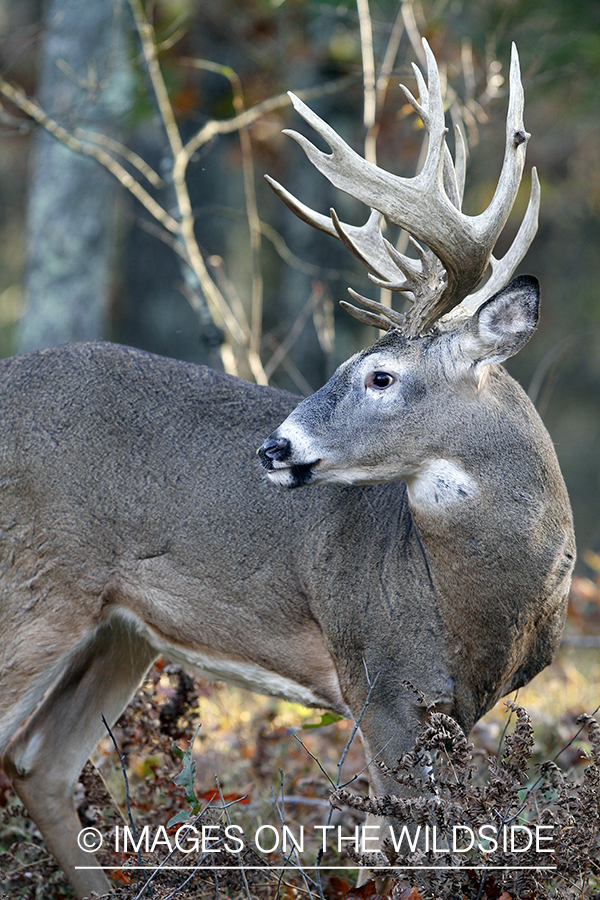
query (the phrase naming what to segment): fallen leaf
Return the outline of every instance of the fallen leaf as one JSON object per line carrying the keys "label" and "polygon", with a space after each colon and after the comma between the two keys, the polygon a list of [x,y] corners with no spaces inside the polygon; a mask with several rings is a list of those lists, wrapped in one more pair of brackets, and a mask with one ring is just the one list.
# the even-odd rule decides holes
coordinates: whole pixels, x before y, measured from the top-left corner
{"label": "fallen leaf", "polygon": [[126,885],[130,884],[132,880],[130,874],[126,873],[119,869],[115,869],[109,873],[111,880]]}
{"label": "fallen leaf", "polygon": [[413,887],[405,889],[399,894],[396,895],[396,900],[422,900],[422,896],[418,889],[413,886]]}
{"label": "fallen leaf", "polygon": [[[394,885],[391,879],[379,876],[366,882],[360,887],[353,888],[344,895],[342,900],[391,900],[391,891]],[[417,893],[415,894],[407,894],[405,900],[422,900],[421,895]],[[378,889],[386,891],[383,894],[379,893]]]}

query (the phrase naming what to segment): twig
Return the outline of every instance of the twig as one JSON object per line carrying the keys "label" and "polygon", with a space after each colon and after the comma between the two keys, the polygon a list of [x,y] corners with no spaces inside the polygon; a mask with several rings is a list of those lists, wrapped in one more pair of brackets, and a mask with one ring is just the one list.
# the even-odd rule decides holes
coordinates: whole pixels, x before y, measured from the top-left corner
{"label": "twig", "polygon": [[60,141],[74,151],[94,158],[116,178],[150,213],[165,229],[174,234],[179,234],[179,223],[165,211],[119,162],[95,144],[80,139],[71,134],[47,114],[36,101],[27,97],[22,90],[13,86],[0,76],[0,92],[16,106]]}
{"label": "twig", "polygon": [[[379,118],[384,105],[387,90],[404,28],[404,21],[401,7],[394,22],[379,74],[375,82],[375,68],[374,63],[371,19],[367,0],[357,0],[361,40],[364,93],[364,124],[366,128],[365,145],[365,159],[373,164],[377,163],[377,154],[376,143],[379,130]],[[390,290],[380,286],[380,303],[392,307],[392,295]]]}
{"label": "twig", "polygon": [[292,327],[266,364],[264,368],[267,378],[270,378],[299,337],[305,326],[312,312],[323,295],[323,289],[321,284],[317,283],[314,287],[310,297],[297,317]]}
{"label": "twig", "polygon": [[[125,762],[124,758],[121,753],[115,737],[103,714],[101,719],[110,737],[120,762],[125,786],[125,795],[127,814],[136,843],[138,842],[138,835],[136,826],[131,812],[129,792],[129,785]],[[141,847],[141,841],[137,851],[137,859],[138,865],[140,868],[142,864]],[[139,888],[140,871],[138,871],[137,875]]]}
{"label": "twig", "polygon": [[[541,774],[527,791],[523,799],[519,810],[512,816],[508,818],[508,809],[501,818],[499,831],[509,822],[514,821],[522,812],[526,807],[529,798],[547,778],[547,774]],[[555,762],[564,751],[570,747],[586,727],[586,722],[583,722],[581,726],[578,730],[571,738],[552,758],[551,762]],[[482,872],[479,888],[476,900],[482,900],[485,878],[488,870],[487,865]],[[592,713],[590,717],[594,717],[600,708],[600,703]],[[503,732],[504,736],[510,717],[509,718]]]}
{"label": "twig", "polygon": [[[177,125],[159,64],[152,26],[146,17],[140,0],[129,0],[142,48],[148,72],[165,130],[172,155],[173,166],[172,171],[173,185],[180,217],[179,232],[184,243],[191,267],[198,280],[214,319],[223,321],[227,329],[237,343],[243,347],[247,346],[248,336],[243,332],[221,293],[211,278],[207,270],[195,237],[192,209],[186,181],[186,171],[189,158],[185,151]],[[256,379],[265,383],[260,362],[250,350],[249,355],[250,366]]]}
{"label": "twig", "polygon": [[[509,706],[510,712],[505,722],[504,727],[500,736],[497,754],[496,755],[496,761],[499,762],[502,750],[502,746],[514,711],[514,706]],[[514,703],[516,703],[519,692],[519,688],[515,693],[514,699]]]}
{"label": "twig", "polygon": [[[551,762],[555,763],[556,761],[563,752],[570,747],[579,736],[586,726],[585,721],[575,734],[571,738],[554,756],[551,761]],[[536,781],[528,791],[524,798],[525,802],[529,796],[539,787],[539,785],[545,781],[547,777],[546,775],[540,775]],[[600,709],[600,704],[592,711],[591,715],[593,718]]]}
{"label": "twig", "polygon": [[[228,808],[225,802],[219,779],[217,774],[215,774],[215,781],[218,789],[219,795],[228,825],[231,825],[231,819],[228,812]],[[243,865],[240,869],[245,888],[247,899],[251,900],[248,882],[245,873]]]}
{"label": "twig", "polygon": [[[376,111],[375,66],[374,59],[372,26],[368,0],[357,0],[357,7],[359,22],[363,79],[363,123],[366,129],[368,139],[376,119]],[[365,159],[369,162],[376,163],[375,140],[365,140]]]}
{"label": "twig", "polygon": [[[309,883],[316,884],[306,874],[303,869],[296,849],[292,841],[292,847],[287,857],[280,849],[280,856],[286,865],[294,858],[294,864],[298,870],[302,878],[309,897],[313,897]],[[284,774],[283,769],[279,768],[280,778],[281,804],[280,807],[272,787],[271,791],[281,824],[285,827],[285,805],[284,782]],[[281,869],[277,882],[276,896],[279,897],[279,893],[282,883],[284,883],[284,869]]]}
{"label": "twig", "polygon": [[[186,165],[197,150],[218,135],[229,134],[246,127],[267,114],[291,105],[291,101],[287,92],[265,100],[244,111],[242,114],[226,120],[210,120],[186,143],[184,149],[187,160]],[[296,91],[297,96],[306,101],[312,99],[337,93],[355,82],[355,76],[344,76],[344,77],[317,88]],[[181,63],[196,66],[201,61],[190,59],[183,59]]]}
{"label": "twig", "polygon": [[[295,384],[298,389],[304,396],[308,396],[314,393],[314,388],[308,382],[294,363],[288,356],[284,356],[280,364],[284,368]],[[271,334],[266,334],[263,339],[264,344],[274,350],[278,348],[278,343]]]}
{"label": "twig", "polygon": [[[371,696],[379,678],[380,673],[377,674],[372,682],[370,678],[366,662],[363,658],[363,664],[369,689],[360,714],[356,720],[337,767],[338,773],[334,789],[338,789],[341,784],[341,772],[348,752],[360,725],[360,723],[369,704]],[[317,854],[316,880],[321,900],[325,900],[322,887],[319,868],[323,855],[323,845],[321,845]],[[333,807],[331,807],[326,822],[326,827],[330,824],[333,813]]]}
{"label": "twig", "polygon": [[353,728],[341,758],[338,764],[338,778],[336,786],[338,786],[341,779],[341,771],[348,752],[356,734],[360,726],[360,723],[369,704],[371,696],[380,676],[379,671],[371,683],[366,662],[363,658],[363,663],[369,688],[366,698],[360,713],[356,720]]}
{"label": "twig", "polygon": [[[180,827],[184,832],[183,837],[202,817],[208,808],[225,810],[246,798],[244,797],[225,804],[221,807],[210,807],[210,801],[195,817],[192,821]],[[176,848],[173,848],[151,874],[134,899],[139,900],[146,889],[161,870],[176,853]],[[175,893],[197,874],[208,854],[205,852],[201,856],[197,866],[183,884],[178,887]],[[215,843],[219,843],[223,839],[219,837],[215,839]],[[174,897],[174,894],[169,895]],[[167,898],[162,899],[167,900]]]}
{"label": "twig", "polygon": [[[280,820],[281,824],[285,826],[285,805],[284,782],[284,772],[282,768],[279,769],[280,779],[281,804],[281,808],[278,803],[273,789],[271,786],[271,790],[275,804]],[[280,881],[278,881],[278,889],[279,891]],[[282,858],[284,858],[282,853]]]}
{"label": "twig", "polygon": [[370,757],[363,767],[357,772],[347,781],[339,784],[337,787],[344,788],[348,786],[358,779],[362,773],[366,771],[369,767],[387,747],[391,743],[392,739],[391,737],[374,755]]}
{"label": "twig", "polygon": [[404,22],[401,7],[398,12],[391,31],[388,43],[376,84],[376,103],[377,113],[381,112],[397,55],[401,39],[404,29]]}
{"label": "twig", "polygon": [[298,736],[294,734],[293,737],[303,748],[308,755],[315,761],[321,771],[325,776],[331,785],[335,788],[336,784],[324,768],[317,757],[315,756]]}
{"label": "twig", "polygon": [[149,77],[156,97],[159,110],[174,159],[182,152],[183,146],[166,87],[159,64],[153,28],[146,16],[140,0],[129,0],[136,28],[139,35]]}
{"label": "twig", "polygon": [[197,869],[192,871],[188,877],[170,893],[163,898],[163,900],[170,900],[190,882],[197,875],[198,871]]}
{"label": "twig", "polygon": [[416,21],[413,4],[412,0],[402,0],[401,11],[405,28],[414,52],[421,65],[426,69],[427,62],[424,50],[422,45],[418,27]]}
{"label": "twig", "polygon": [[566,635],[562,637],[560,647],[566,647],[588,648],[599,649],[600,647],[600,635],[579,635],[574,634],[570,635]]}
{"label": "twig", "polygon": [[191,18],[191,12],[184,12],[178,16],[175,20],[165,31],[161,40],[156,42],[157,50],[160,53],[164,52],[171,48],[186,35],[185,25]]}
{"label": "twig", "polygon": [[242,302],[233,284],[228,278],[225,272],[222,258],[218,256],[214,255],[207,258],[207,263],[212,271],[219,289],[227,299],[227,301],[235,316],[245,329],[249,328]]}
{"label": "twig", "polygon": [[[323,277],[323,267],[317,266],[303,261],[292,252],[281,235],[270,225],[261,221],[260,225],[263,236],[271,242],[276,252],[285,263],[298,271],[311,277]],[[340,270],[328,270],[327,279],[340,278],[342,274]],[[355,273],[348,273],[351,276]]]}
{"label": "twig", "polygon": [[[388,88],[404,28],[404,22],[401,8],[400,7],[391,31],[381,67],[375,86],[375,115],[372,123],[369,127],[365,139],[365,158],[376,163],[376,141],[379,130],[381,113],[383,109]],[[389,298],[387,305],[391,305],[391,292],[385,291]]]}
{"label": "twig", "polygon": [[99,80],[94,60],[88,60],[88,70],[86,78],[81,76],[68,64],[64,58],[58,58],[55,63],[58,69],[77,86],[93,98],[101,91],[105,89],[107,85],[106,78]]}
{"label": "twig", "polygon": [[[255,353],[260,345],[262,323],[263,280],[260,265],[261,226],[257,208],[252,149],[248,124],[238,125],[242,157],[242,167],[247,217],[249,226],[252,263],[251,318],[251,337]],[[185,61],[194,67],[214,72],[223,76],[230,82],[232,90],[232,100],[238,123],[246,113],[241,79],[231,67],[214,63],[206,60],[195,59]],[[188,144],[183,151],[189,155]]]}
{"label": "twig", "polygon": [[136,153],[123,145],[119,142],[108,136],[100,133],[90,132],[77,127],[73,131],[74,136],[82,140],[102,146],[115,153],[121,156],[142,174],[154,187],[159,188],[163,187],[164,183],[158,173]]}
{"label": "twig", "polygon": [[580,345],[580,340],[588,333],[578,332],[565,338],[552,347],[542,358],[535,369],[527,392],[529,397],[541,415],[549,398],[549,393],[547,389],[542,394],[542,387],[545,379],[550,375],[549,381],[552,388],[555,378],[555,373],[567,354],[576,346]]}
{"label": "twig", "polygon": [[[258,355],[262,331],[263,293],[263,280],[260,266],[261,228],[257,209],[252,147],[248,126],[239,129],[239,135],[242,157],[242,167],[247,216],[250,233],[250,238],[252,266],[251,315],[251,331],[252,349]],[[245,110],[245,106],[241,82],[238,76],[232,72],[230,79],[232,87],[234,109],[239,117]]]}

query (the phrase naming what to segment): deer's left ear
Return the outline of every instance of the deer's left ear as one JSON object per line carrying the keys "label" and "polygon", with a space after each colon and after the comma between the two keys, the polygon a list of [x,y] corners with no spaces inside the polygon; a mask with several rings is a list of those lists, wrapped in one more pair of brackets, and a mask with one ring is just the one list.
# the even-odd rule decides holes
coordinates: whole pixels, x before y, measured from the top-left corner
{"label": "deer's left ear", "polygon": [[540,289],[538,279],[529,275],[522,275],[514,279],[503,289],[483,304],[465,325],[459,338],[462,352],[471,360],[471,365],[478,369],[489,364],[501,362],[517,353],[529,339],[537,326],[539,314]]}

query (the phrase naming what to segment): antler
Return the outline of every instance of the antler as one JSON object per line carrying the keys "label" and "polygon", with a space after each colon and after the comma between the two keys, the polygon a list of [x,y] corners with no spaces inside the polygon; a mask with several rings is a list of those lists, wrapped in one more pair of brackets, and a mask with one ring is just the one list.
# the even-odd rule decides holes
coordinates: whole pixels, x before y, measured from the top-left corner
{"label": "antler", "polygon": [[[478,216],[468,216],[461,211],[466,153],[458,128],[454,163],[446,144],[447,133],[437,65],[427,42],[422,39],[427,61],[427,84],[415,66],[420,104],[404,86],[406,97],[421,118],[428,136],[428,152],[422,169],[413,179],[396,176],[363,159],[302,101],[290,93],[295,110],[326,140],[332,154],[323,153],[297,132],[286,131],[301,145],[310,161],[336,186],[372,208],[367,222],[359,227],[341,223],[332,209],[330,218],[309,209],[270,177],[268,181],[281,198],[304,221],[341,240],[373,272],[372,280],[387,288],[412,295],[413,305],[406,314],[392,313],[389,308],[350,292],[373,312],[364,312],[342,301],[343,306],[366,323],[383,327],[399,327],[411,338],[428,330],[443,315],[445,324],[466,315],[504,285],[524,255],[536,231],[539,202],[539,182],[533,169],[531,194],[526,215],[511,248],[499,262],[491,252],[514,204],[524,167],[526,145],[530,136],[523,127],[524,100],[517,51],[513,43],[510,70],[510,96],[507,117],[505,155],[498,184],[489,207]],[[419,258],[414,260],[398,252],[381,234],[381,214],[410,233]],[[491,263],[492,274],[485,286],[472,295]],[[427,246],[422,248],[415,239]]]}

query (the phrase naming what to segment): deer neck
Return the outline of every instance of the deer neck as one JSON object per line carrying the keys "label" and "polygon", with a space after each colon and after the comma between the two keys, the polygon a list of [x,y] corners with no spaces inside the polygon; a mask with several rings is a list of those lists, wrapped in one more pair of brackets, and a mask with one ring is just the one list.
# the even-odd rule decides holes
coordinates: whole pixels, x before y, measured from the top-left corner
{"label": "deer neck", "polygon": [[[548,664],[559,638],[574,555],[571,513],[559,469],[550,464],[551,474],[544,489],[526,478],[517,482],[504,467],[491,462],[487,472],[469,473],[466,467],[447,461],[435,461],[425,468],[425,473],[409,482],[408,492],[411,515],[420,535],[438,598],[440,614],[447,628],[448,657],[463,689],[457,700],[459,718],[469,726],[501,696],[519,686]],[[530,640],[519,641],[517,637],[530,634]]]}

